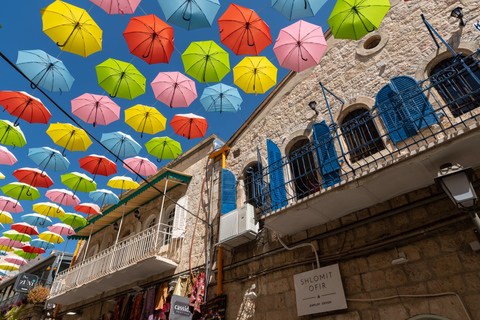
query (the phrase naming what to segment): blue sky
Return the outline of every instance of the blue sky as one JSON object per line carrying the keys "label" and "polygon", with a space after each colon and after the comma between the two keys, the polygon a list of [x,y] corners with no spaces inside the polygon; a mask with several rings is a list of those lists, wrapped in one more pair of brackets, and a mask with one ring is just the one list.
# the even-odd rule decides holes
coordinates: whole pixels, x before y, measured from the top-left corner
{"label": "blue sky", "polygon": [[[11,0],[0,2],[0,51],[14,63],[17,58],[18,50],[40,49],[63,61],[66,66],[75,79],[71,91],[59,94],[46,91],[61,107],[71,113],[70,101],[84,93],[107,94],[97,83],[95,66],[110,58],[132,63],[147,78],[146,93],[132,100],[117,98],[113,99],[121,108],[121,119],[106,126],[94,127],[76,118],[85,128],[99,139],[104,132],[122,131],[130,135],[142,145],[155,136],[168,136],[180,142],[184,152],[202,140],[200,139],[189,140],[175,134],[168,123],[176,113],[194,113],[207,119],[209,126],[206,136],[214,133],[226,141],[268,94],[247,94],[239,89],[243,102],[238,113],[206,113],[197,98],[188,108],[178,108],[172,109],[155,99],[150,84],[159,72],[172,71],[184,72],[181,54],[192,41],[212,40],[224,48],[230,55],[230,64],[232,69],[245,56],[237,56],[220,42],[219,28],[216,21],[228,7],[231,2],[220,0],[221,6],[211,27],[187,31],[180,27],[170,24],[174,29],[174,42],[175,48],[169,64],[158,64],[150,65],[130,53],[122,34],[132,16],[141,16],[147,14],[154,14],[165,22],[165,17],[156,0],[143,0],[133,15],[109,15],[88,0],[67,0],[66,2],[85,9],[103,30],[103,50],[85,58],[68,52],[62,52],[50,38],[42,32],[42,23],[40,10],[53,2],[52,0]],[[48,125],[42,124],[30,124],[20,119],[20,126],[26,136],[27,144],[22,148],[8,147],[15,155],[19,161],[13,166],[0,165],[0,170],[7,178],[0,181],[0,186],[17,180],[11,175],[16,168],[37,166],[27,156],[29,148],[47,146],[62,151],[61,147],[55,145],[46,132]],[[167,119],[167,129],[155,135],[145,134],[143,138],[124,122],[124,110],[137,104],[156,107]],[[63,114],[39,92],[31,89],[28,82],[3,60],[0,58],[0,90],[23,91],[40,98],[53,115],[49,123],[70,122],[68,118]],[[255,10],[268,25],[274,42],[280,29],[295,22],[287,19],[270,7],[270,0],[237,0],[236,4]],[[94,142],[86,152],[67,152],[67,157],[71,163],[69,170],[90,174],[79,167],[78,159],[91,154],[100,154],[111,158],[104,149]],[[315,17],[302,19],[321,26],[325,32],[328,27],[326,22],[335,2],[329,0]],[[280,67],[272,50],[273,44],[262,51],[259,56],[266,56],[278,69],[277,84],[289,71]],[[35,201],[20,201],[25,211],[14,215],[14,220],[19,223],[21,214],[32,213],[32,203],[49,200],[44,196],[47,189],[39,188],[42,198]],[[60,175],[67,172],[47,172],[56,183],[50,188],[65,188],[60,179]],[[109,177],[97,176],[96,181],[99,188],[105,188]],[[207,86],[216,83],[202,84],[195,80],[199,98]],[[221,82],[234,87],[232,70]],[[125,175],[136,178],[118,163],[117,175]],[[158,164],[153,156],[149,156],[144,146],[139,155],[148,158]],[[84,202],[91,202],[87,194],[78,193],[79,198]],[[6,112],[2,112],[0,119],[16,120]],[[70,241],[67,251],[73,252],[77,241]],[[55,249],[63,250],[65,244],[58,244]],[[74,212],[72,207],[63,207],[68,212]],[[164,161],[159,165],[164,165],[168,161]],[[7,224],[4,231],[10,229]],[[56,217],[55,222],[61,222]]]}

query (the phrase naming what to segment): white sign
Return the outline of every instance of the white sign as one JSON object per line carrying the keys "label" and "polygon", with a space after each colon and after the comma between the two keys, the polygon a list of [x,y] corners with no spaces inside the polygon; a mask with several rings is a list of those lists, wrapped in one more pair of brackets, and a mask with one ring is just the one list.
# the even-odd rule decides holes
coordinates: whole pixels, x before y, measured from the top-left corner
{"label": "white sign", "polygon": [[335,310],[346,309],[347,307],[342,281],[338,264],[333,265],[294,275],[294,280],[296,297],[297,311],[298,316],[306,315],[331,311]]}

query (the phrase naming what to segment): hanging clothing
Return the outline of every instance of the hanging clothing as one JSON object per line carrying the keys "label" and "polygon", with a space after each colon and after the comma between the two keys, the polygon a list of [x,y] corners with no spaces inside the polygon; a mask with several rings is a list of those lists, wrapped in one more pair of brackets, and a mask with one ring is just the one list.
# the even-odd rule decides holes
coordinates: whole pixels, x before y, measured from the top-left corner
{"label": "hanging clothing", "polygon": [[142,311],[141,319],[144,320],[153,320],[153,315],[155,308],[155,288],[153,287],[149,289],[148,289],[145,295],[144,300]]}
{"label": "hanging clothing", "polygon": [[161,283],[158,289],[155,300],[155,310],[162,310],[164,305],[165,304],[168,293],[168,283]]}
{"label": "hanging clothing", "polygon": [[124,304],[122,310],[120,320],[129,320],[131,310],[133,302],[133,297],[135,297],[131,294],[129,294],[124,302]]}
{"label": "hanging clothing", "polygon": [[142,311],[143,297],[143,293],[138,293],[135,297],[130,315],[129,320],[140,320],[141,313]]}
{"label": "hanging clothing", "polygon": [[125,296],[121,296],[117,298],[115,308],[112,319],[115,320],[120,320],[121,318],[122,311],[124,304]]}
{"label": "hanging clothing", "polygon": [[194,312],[196,312],[200,313],[201,311],[200,307],[203,301],[203,298],[205,290],[205,273],[201,273],[198,277],[192,289],[190,300],[190,306],[194,307]]}
{"label": "hanging clothing", "polygon": [[[180,277],[177,281],[173,294],[176,295],[184,297],[188,297],[191,292],[192,282],[190,274],[189,276]],[[190,288],[190,291],[187,290]]]}

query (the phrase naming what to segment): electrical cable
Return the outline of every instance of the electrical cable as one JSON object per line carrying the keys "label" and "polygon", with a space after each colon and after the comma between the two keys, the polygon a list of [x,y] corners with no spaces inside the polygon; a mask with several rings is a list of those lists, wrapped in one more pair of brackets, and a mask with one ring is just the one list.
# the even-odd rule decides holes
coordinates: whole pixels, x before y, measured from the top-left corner
{"label": "electrical cable", "polygon": [[298,248],[305,247],[311,247],[315,255],[316,260],[317,264],[317,268],[320,268],[320,264],[318,255],[317,251],[315,247],[312,243],[302,243],[292,247],[289,247],[283,242],[278,234],[279,233],[275,233],[281,245],[286,249],[290,251],[291,251]]}

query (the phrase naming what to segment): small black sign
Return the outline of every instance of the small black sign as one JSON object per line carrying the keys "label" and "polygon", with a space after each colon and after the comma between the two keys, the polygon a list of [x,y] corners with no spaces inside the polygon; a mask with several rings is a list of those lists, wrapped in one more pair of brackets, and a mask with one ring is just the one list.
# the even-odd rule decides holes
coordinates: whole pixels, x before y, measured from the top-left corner
{"label": "small black sign", "polygon": [[190,308],[189,303],[190,299],[181,296],[173,295],[171,299],[170,320],[191,320],[193,316],[194,315],[190,312]]}
{"label": "small black sign", "polygon": [[32,289],[34,288],[38,280],[38,276],[37,275],[22,273],[18,274],[14,287],[14,291],[16,292],[20,292],[27,293]]}

